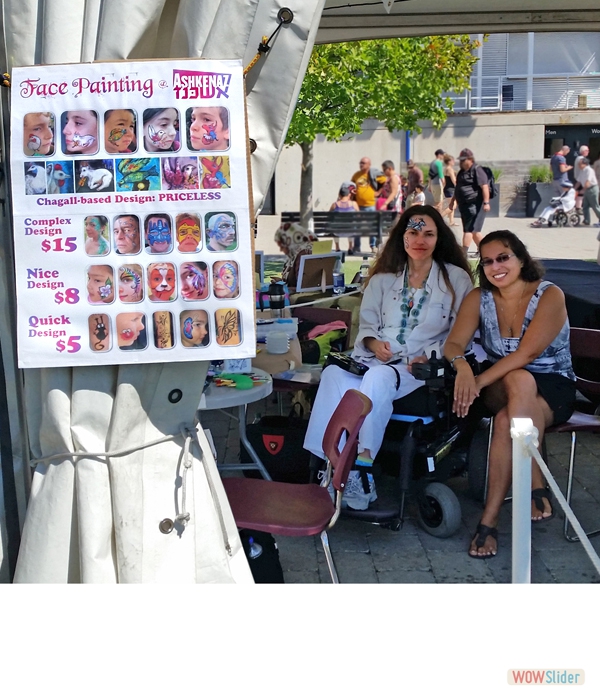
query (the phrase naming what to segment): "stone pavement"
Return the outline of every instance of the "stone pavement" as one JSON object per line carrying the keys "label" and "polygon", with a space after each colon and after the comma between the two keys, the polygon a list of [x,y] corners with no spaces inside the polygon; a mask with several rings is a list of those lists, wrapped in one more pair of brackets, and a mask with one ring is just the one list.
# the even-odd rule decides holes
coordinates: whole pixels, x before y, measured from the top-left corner
{"label": "stone pavement", "polygon": [[[466,477],[457,477],[448,483],[458,496],[462,510],[462,522],[459,531],[448,539],[435,538],[422,530],[417,524],[414,503],[409,505],[407,518],[401,531],[393,532],[380,527],[348,519],[340,519],[330,533],[330,543],[341,581],[345,583],[509,583],[511,578],[511,504],[507,503],[502,512],[499,527],[499,552],[495,558],[481,561],[469,558],[466,553],[482,507],[468,495]],[[581,583],[600,582],[600,578],[579,543],[569,543],[562,536],[562,513],[556,504],[557,516],[550,522],[532,526],[532,583]],[[600,528],[600,437],[583,435],[578,440],[575,486],[572,507],[586,530]],[[277,537],[286,583],[329,583],[330,579],[319,537],[307,538]],[[240,461],[237,422],[218,411],[202,411],[202,426],[211,430],[220,461],[229,463]],[[550,435],[547,440],[549,466],[561,489],[565,494],[569,444],[568,435]],[[277,407],[272,396],[250,406],[248,420],[252,422],[254,414],[277,413]],[[596,551],[600,553],[600,537],[591,539]]]}

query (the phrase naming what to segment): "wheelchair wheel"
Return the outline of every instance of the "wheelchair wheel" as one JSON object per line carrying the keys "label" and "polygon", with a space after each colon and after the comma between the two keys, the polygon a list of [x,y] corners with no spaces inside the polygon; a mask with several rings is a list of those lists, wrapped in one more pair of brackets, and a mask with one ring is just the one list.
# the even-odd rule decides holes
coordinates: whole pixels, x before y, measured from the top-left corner
{"label": "wheelchair wheel", "polygon": [[561,212],[557,212],[555,216],[555,220],[557,227],[563,227],[568,225],[569,221],[569,219],[564,211],[559,211]]}
{"label": "wheelchair wheel", "polygon": [[420,526],[427,532],[435,537],[444,538],[450,537],[458,530],[461,520],[461,508],[458,499],[452,490],[444,484],[437,482],[431,482],[426,486],[423,496],[419,499],[418,521]]}
{"label": "wheelchair wheel", "polygon": [[579,214],[577,213],[573,213],[568,216],[569,225],[575,227],[579,226],[581,223],[581,218]]}
{"label": "wheelchair wheel", "polygon": [[483,502],[485,498],[485,494],[487,467],[487,458],[490,426],[489,422],[476,430],[473,436],[469,448],[467,463],[467,476],[470,495],[479,502]]}

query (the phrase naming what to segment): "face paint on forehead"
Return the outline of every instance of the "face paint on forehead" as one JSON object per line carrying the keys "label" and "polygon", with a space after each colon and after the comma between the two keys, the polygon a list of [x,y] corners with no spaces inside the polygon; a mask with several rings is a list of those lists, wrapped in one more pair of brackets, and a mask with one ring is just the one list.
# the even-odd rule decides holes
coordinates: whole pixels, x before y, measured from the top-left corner
{"label": "face paint on forehead", "polygon": [[406,228],[409,229],[415,230],[419,232],[424,228],[426,224],[423,219],[417,219],[412,216],[409,220]]}

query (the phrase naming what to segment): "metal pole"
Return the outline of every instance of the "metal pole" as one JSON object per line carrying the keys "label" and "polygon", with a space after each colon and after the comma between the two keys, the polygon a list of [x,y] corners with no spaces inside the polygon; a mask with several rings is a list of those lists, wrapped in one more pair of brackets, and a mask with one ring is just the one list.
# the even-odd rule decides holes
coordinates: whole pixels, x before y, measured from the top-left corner
{"label": "metal pole", "polygon": [[526,109],[530,112],[533,108],[533,84],[534,62],[534,39],[535,35],[533,31],[528,33],[527,54],[527,70],[526,93]]}
{"label": "metal pole", "polygon": [[512,453],[513,471],[512,485],[513,491],[512,510],[513,516],[512,539],[512,583],[531,583],[531,476],[532,470],[531,457],[527,449],[527,443],[534,442],[537,447],[538,432],[530,418],[512,418],[511,423],[511,435],[513,442]]}

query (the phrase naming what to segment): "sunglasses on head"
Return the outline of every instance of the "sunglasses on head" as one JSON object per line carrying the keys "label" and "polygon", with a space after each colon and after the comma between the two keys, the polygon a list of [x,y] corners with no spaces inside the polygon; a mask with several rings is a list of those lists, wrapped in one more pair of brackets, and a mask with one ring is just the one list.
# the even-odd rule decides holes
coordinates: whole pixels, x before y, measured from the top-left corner
{"label": "sunglasses on head", "polygon": [[495,262],[501,264],[507,262],[510,258],[515,257],[515,254],[502,253],[495,258],[485,258],[481,259],[480,264],[482,267],[486,267],[491,266]]}

